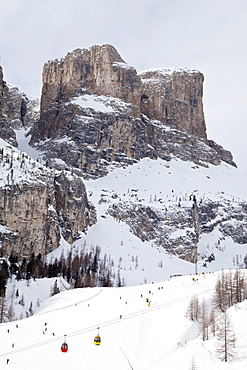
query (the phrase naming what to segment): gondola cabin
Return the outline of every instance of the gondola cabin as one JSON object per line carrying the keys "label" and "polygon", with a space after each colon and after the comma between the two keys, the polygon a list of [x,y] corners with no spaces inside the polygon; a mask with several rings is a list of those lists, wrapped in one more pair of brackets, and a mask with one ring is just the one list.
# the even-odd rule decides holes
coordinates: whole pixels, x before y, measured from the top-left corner
{"label": "gondola cabin", "polygon": [[64,337],[64,342],[61,347],[61,352],[67,352],[68,350],[68,344],[66,342],[66,334]]}
{"label": "gondola cabin", "polygon": [[65,342],[64,342],[61,347],[61,351],[63,352],[67,352],[68,350],[68,344]]}
{"label": "gondola cabin", "polygon": [[99,335],[97,335],[94,339],[94,344],[96,345],[100,345],[101,343],[101,339]]}

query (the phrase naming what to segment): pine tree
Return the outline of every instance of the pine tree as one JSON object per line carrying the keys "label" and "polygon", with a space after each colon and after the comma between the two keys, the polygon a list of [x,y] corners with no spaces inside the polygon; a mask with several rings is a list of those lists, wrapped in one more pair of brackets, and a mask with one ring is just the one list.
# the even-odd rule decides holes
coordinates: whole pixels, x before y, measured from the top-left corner
{"label": "pine tree", "polygon": [[16,298],[20,297],[19,296],[19,290],[17,288],[16,293]]}
{"label": "pine tree", "polygon": [[19,302],[19,304],[23,306],[24,308],[25,303],[24,296],[23,293]]}
{"label": "pine tree", "polygon": [[51,293],[52,296],[57,294],[61,292],[60,291],[58,287],[57,279],[56,279],[53,285],[52,290],[52,295]]}
{"label": "pine tree", "polygon": [[235,336],[232,324],[230,320],[229,316],[227,312],[225,312],[222,316],[217,327],[216,335],[217,343],[216,349],[218,357],[223,361],[227,362],[228,361],[234,357],[235,340]]}
{"label": "pine tree", "polygon": [[1,298],[0,296],[0,323],[6,322],[7,320],[7,304],[6,299],[3,295]]}
{"label": "pine tree", "polygon": [[32,303],[31,301],[29,308],[29,314],[32,315],[33,315],[33,310]]}
{"label": "pine tree", "polygon": [[247,269],[247,253],[244,258],[244,266],[245,264],[244,268]]}
{"label": "pine tree", "polygon": [[8,277],[9,276],[8,271],[8,266],[7,262],[3,259],[0,262],[0,296],[3,297],[5,296],[6,289]]}

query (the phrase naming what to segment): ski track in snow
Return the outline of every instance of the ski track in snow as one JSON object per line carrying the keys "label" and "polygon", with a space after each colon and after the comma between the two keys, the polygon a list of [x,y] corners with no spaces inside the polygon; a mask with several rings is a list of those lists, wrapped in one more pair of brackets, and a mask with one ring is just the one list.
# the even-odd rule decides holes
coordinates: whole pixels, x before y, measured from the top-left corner
{"label": "ski track in snow", "polygon": [[[213,274],[197,275],[198,281],[192,281],[193,275],[173,278],[168,281],[138,286],[117,288],[89,288],[69,290],[54,296],[42,303],[38,312],[29,318],[0,325],[1,350],[0,355],[0,369],[5,368],[7,359],[9,359],[8,367],[15,370],[40,370],[45,368],[57,370],[82,368],[89,369],[99,368],[105,370],[125,370],[129,369],[142,370],[174,369],[179,370],[188,369],[193,355],[199,370],[238,369],[243,369],[247,364],[246,348],[247,330],[239,333],[240,325],[242,330],[247,326],[247,301],[230,310],[238,335],[236,349],[237,355],[234,363],[223,363],[215,357],[214,337],[204,343],[198,334],[198,328],[184,316],[191,296],[198,295],[200,303],[204,299],[209,300],[212,295],[218,273]],[[96,346],[92,343],[98,327],[102,342],[100,346]],[[68,345],[68,353],[62,353],[60,349],[65,334]],[[146,298],[151,302],[149,307]],[[43,334],[45,326],[48,330]]]}

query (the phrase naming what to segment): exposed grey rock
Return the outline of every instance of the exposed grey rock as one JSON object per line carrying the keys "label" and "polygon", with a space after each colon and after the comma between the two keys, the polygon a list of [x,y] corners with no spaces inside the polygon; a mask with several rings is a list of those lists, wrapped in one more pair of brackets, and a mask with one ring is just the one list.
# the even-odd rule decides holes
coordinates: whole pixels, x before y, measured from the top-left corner
{"label": "exposed grey rock", "polygon": [[220,202],[208,199],[202,200],[198,204],[191,196],[191,201],[189,206],[182,206],[180,203],[174,204],[168,209],[165,208],[161,209],[156,208],[154,204],[147,206],[133,202],[122,202],[120,199],[115,203],[109,206],[107,213],[119,221],[124,222],[128,225],[132,233],[138,237],[143,241],[151,241],[156,245],[161,246],[171,253],[194,264],[197,260],[197,247],[199,239],[203,234],[207,234],[218,228],[224,237],[231,237],[236,243],[243,244],[247,243],[247,216],[246,203],[239,203],[238,207],[233,207],[229,201],[223,200]]}
{"label": "exposed grey rock", "polygon": [[3,80],[3,75],[2,68],[0,65],[0,137],[10,143],[11,145],[18,146],[16,138],[15,129],[19,129],[22,127],[28,128],[32,126],[39,117],[39,98],[30,98],[24,93],[19,90],[18,87],[8,84]]}
{"label": "exposed grey rock", "polygon": [[[204,78],[201,72],[186,68],[164,69],[155,69],[139,73],[125,62],[112,45],[97,45],[87,49],[76,49],[61,59],[47,62],[44,66],[40,116],[38,110],[39,103],[3,81],[2,69],[0,68],[0,136],[13,145],[17,145],[14,129],[22,127],[30,128],[30,144],[44,153],[44,159],[48,167],[59,169],[61,173],[55,173],[46,167],[34,172],[32,181],[17,183],[9,165],[8,183],[0,189],[0,240],[2,244],[2,254],[14,251],[24,257],[34,252],[44,254],[56,248],[62,235],[70,244],[83,231],[96,222],[96,213],[94,207],[88,202],[85,187],[78,175],[87,178],[97,178],[105,175],[114,167],[124,167],[134,163],[145,157],[160,158],[168,161],[174,157],[202,166],[217,165],[224,161],[235,167],[231,153],[218,144],[207,138],[202,99]],[[167,251],[191,262],[197,262],[197,246],[200,236],[217,228],[223,236],[231,236],[237,243],[246,243],[247,238],[246,231],[247,221],[245,203],[234,209],[225,200],[221,203],[207,199],[199,203],[193,198],[189,206],[176,205],[168,209],[162,209],[131,202],[124,202],[115,194],[116,202],[108,207],[108,214],[117,219],[127,223],[134,234],[144,241],[151,241],[156,245],[163,246]],[[178,230],[182,231],[178,237],[175,232]],[[102,197],[101,202],[107,201]]]}
{"label": "exposed grey rock", "polygon": [[160,121],[175,129],[184,131],[197,137],[206,138],[206,128],[204,116],[202,100],[203,90],[203,83],[204,77],[202,73],[196,70],[192,70],[187,68],[175,68],[171,69],[154,69],[143,72],[139,74],[143,83],[141,102],[141,109],[143,113],[151,119]]}
{"label": "exposed grey rock", "polygon": [[[106,174],[109,166],[127,165],[146,157],[155,158],[159,157],[168,160],[174,155],[186,161],[192,161],[198,164],[206,166],[209,162],[216,165],[223,161],[235,166],[230,152],[226,151],[215,143],[207,139],[202,101],[203,83],[203,75],[198,71],[186,69],[160,70],[153,70],[137,74],[136,70],[125,63],[113,46],[109,45],[97,45],[87,49],[79,49],[67,54],[65,58],[48,62],[44,65],[40,120],[32,127],[30,144],[44,152],[44,158],[49,164],[58,168],[73,167],[77,172],[85,177],[97,178]],[[95,103],[101,103],[101,107],[95,107]]]}
{"label": "exposed grey rock", "polygon": [[62,236],[67,242],[71,243],[78,237],[78,233],[88,230],[86,229],[96,222],[96,215],[94,207],[87,199],[86,190],[82,180],[68,171],[60,173],[55,172],[44,167],[24,154],[22,154],[12,148],[6,148],[0,156],[0,163],[5,173],[5,183],[0,188],[0,255],[6,255],[15,254],[21,257],[28,257],[33,251],[36,256],[39,252],[43,255],[53,250],[58,247]]}

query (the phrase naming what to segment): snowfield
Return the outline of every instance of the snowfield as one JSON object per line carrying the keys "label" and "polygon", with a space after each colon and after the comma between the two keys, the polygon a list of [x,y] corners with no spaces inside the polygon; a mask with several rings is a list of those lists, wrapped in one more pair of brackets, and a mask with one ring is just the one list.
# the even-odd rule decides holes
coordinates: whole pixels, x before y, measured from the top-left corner
{"label": "snowfield", "polygon": [[[128,286],[161,281],[173,274],[181,274],[186,275],[195,273],[196,267],[199,272],[213,272],[221,269],[232,268],[243,265],[243,260],[247,252],[247,244],[239,244],[233,241],[231,237],[223,237],[220,231],[216,228],[211,233],[202,233],[198,246],[198,266],[180,259],[175,255],[170,255],[161,247],[155,246],[152,241],[142,241],[130,232],[128,225],[111,217],[107,211],[110,205],[117,202],[125,204],[132,202],[152,207],[162,211],[165,207],[172,212],[177,209],[178,200],[180,197],[182,206],[191,208],[191,203],[188,199],[189,194],[195,194],[198,200],[208,198],[214,201],[228,201],[233,206],[237,206],[243,200],[247,201],[246,180],[246,175],[237,169],[224,163],[218,166],[211,165],[207,168],[196,166],[192,163],[174,159],[170,163],[160,159],[154,160],[146,158],[138,163],[127,168],[115,169],[106,176],[96,180],[84,181],[86,186],[89,199],[95,206],[97,210],[97,223],[88,229],[87,234],[81,233],[81,238],[75,242],[71,248],[80,249],[84,245],[89,246],[100,246],[102,259],[104,254],[111,255],[115,263],[116,274],[118,264],[121,269],[121,276]],[[71,246],[62,240],[59,248],[51,253],[48,257],[59,258],[63,249],[65,256]],[[216,259],[203,267],[205,256],[209,257],[213,253]],[[173,237],[177,237],[186,231],[180,229],[174,232]],[[238,258],[239,263],[235,263]]]}
{"label": "snowfield", "polygon": [[[211,334],[209,340],[203,342],[198,329],[198,325],[186,318],[185,313],[191,297],[197,295],[200,303],[204,298],[209,306],[218,273],[192,275],[172,278],[166,281],[150,284],[118,288],[86,288],[65,291],[44,301],[34,315],[25,319],[0,325],[1,350],[0,359],[0,368],[4,369],[9,359],[8,368],[19,370],[36,370],[51,369],[55,370],[76,369],[80,368],[110,370],[118,369],[153,370],[170,369],[183,370],[192,368],[192,361],[201,370],[219,370],[223,369],[240,370],[247,369],[247,301],[230,308],[229,312],[236,336],[235,359],[231,362],[222,362],[216,357],[215,348],[215,338]],[[95,346],[93,340],[98,331],[98,326],[102,342],[100,346]],[[68,353],[62,353],[60,348],[64,340],[65,334],[68,347]],[[199,279],[193,282],[192,277]],[[38,280],[30,284],[37,284]]]}
{"label": "snowfield", "polygon": [[[85,181],[89,199],[97,208],[97,223],[80,236],[72,245],[61,239],[61,246],[47,256],[47,260],[60,258],[62,252],[66,255],[71,250],[76,251],[83,247],[87,251],[98,246],[101,250],[101,258],[110,256],[114,262],[113,269],[117,275],[118,268],[126,286],[119,288],[90,288],[67,290],[68,286],[62,279],[58,278],[61,293],[49,298],[51,290],[56,278],[31,281],[28,287],[26,281],[10,281],[7,290],[8,307],[17,288],[20,296],[13,298],[13,306],[16,318],[25,317],[31,302],[34,315],[24,319],[1,324],[0,329],[1,350],[0,355],[0,370],[6,366],[17,370],[62,369],[93,369],[98,368],[108,370],[122,369],[147,370],[169,369],[180,370],[193,369],[193,362],[198,370],[241,370],[247,368],[247,301],[229,309],[237,340],[234,362],[222,363],[215,355],[216,342],[214,336],[203,342],[197,326],[184,316],[191,297],[197,294],[200,302],[205,299],[209,306],[218,273],[222,269],[242,267],[244,258],[247,252],[247,244],[238,244],[229,237],[223,238],[218,227],[208,233],[201,234],[198,249],[199,256],[197,266],[168,253],[161,247],[154,246],[152,240],[143,242],[130,232],[128,225],[111,217],[108,212],[109,207],[116,202],[133,202],[156,208],[162,211],[165,207],[172,212],[176,207],[180,198],[183,207],[192,207],[188,200],[189,195],[196,195],[197,199],[210,199],[232,205],[236,209],[242,201],[247,201],[246,174],[224,163],[218,166],[201,167],[194,164],[174,159],[169,162],[146,158],[138,163],[126,168],[115,168],[106,176],[97,180]],[[2,166],[0,170],[0,185],[5,186],[12,182],[33,181],[32,171],[40,174],[40,179],[49,172],[41,163],[25,157],[21,167],[20,155],[17,150],[0,140],[0,144],[13,162],[13,168],[9,165]],[[19,132],[19,138],[22,143],[22,150],[29,150],[24,132]],[[98,331],[98,326],[102,342],[101,346],[95,346],[93,340]],[[68,353],[62,353],[60,349],[65,337],[69,347]],[[204,257],[215,254],[215,259],[204,267]],[[174,230],[172,234],[173,239],[182,235],[186,230]],[[24,307],[18,303],[23,293],[25,300]],[[197,269],[199,274],[197,282],[192,280]],[[219,207],[219,211],[224,213],[224,209]],[[171,277],[171,275],[183,275],[178,277]],[[149,307],[146,298],[151,302]],[[24,179],[22,173],[27,173]]]}

